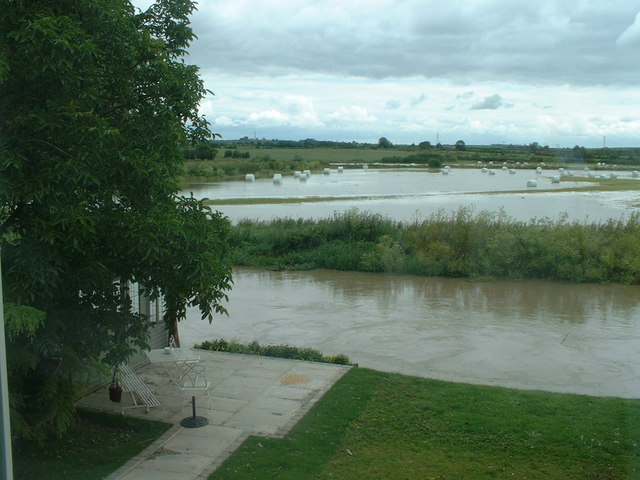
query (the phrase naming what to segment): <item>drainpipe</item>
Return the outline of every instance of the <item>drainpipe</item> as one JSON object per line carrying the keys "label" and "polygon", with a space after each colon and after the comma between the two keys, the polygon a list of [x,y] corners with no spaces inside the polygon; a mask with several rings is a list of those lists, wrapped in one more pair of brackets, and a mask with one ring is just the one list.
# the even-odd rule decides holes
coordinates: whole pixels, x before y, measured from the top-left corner
{"label": "drainpipe", "polygon": [[0,266],[0,429],[2,434],[0,449],[0,478],[8,480],[13,480],[12,452],[11,445],[10,420],[8,387],[7,374],[6,346],[5,339],[4,316],[3,305],[1,265]]}

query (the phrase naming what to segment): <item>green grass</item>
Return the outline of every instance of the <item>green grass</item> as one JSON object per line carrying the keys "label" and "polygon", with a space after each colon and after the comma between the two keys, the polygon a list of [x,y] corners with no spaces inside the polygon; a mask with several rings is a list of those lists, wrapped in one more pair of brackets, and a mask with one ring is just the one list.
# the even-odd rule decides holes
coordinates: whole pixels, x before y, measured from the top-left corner
{"label": "green grass", "polygon": [[295,158],[300,158],[302,162],[320,162],[324,164],[335,163],[370,163],[381,162],[382,159],[390,155],[389,150],[368,147],[356,148],[332,148],[328,147],[308,148],[258,148],[251,146],[238,147],[239,153],[248,152],[252,158],[259,158],[266,155],[276,160],[285,161],[293,160]]}
{"label": "green grass", "polygon": [[[266,178],[274,173],[283,173],[306,169],[317,171],[330,165],[341,164],[348,168],[353,165],[384,163],[391,166],[397,163],[414,163],[418,166],[424,167],[433,161],[443,165],[477,168],[479,162],[487,165],[492,161],[496,166],[506,162],[510,167],[529,169],[544,162],[547,168],[581,168],[588,165],[594,170],[616,168],[616,164],[635,170],[640,163],[640,149],[589,149],[583,159],[582,153],[576,157],[572,149],[539,149],[535,152],[525,146],[467,146],[464,151],[457,150],[452,146],[424,149],[409,145],[398,145],[391,148],[379,148],[375,145],[321,146],[310,148],[277,146],[277,142],[259,142],[263,145],[249,145],[231,141],[218,144],[217,157],[212,160],[190,159],[184,163],[185,181],[207,178],[214,180],[229,179],[240,179],[245,173],[253,173],[258,178]],[[230,149],[240,154],[249,155],[249,159],[225,158],[223,153]],[[597,166],[597,162],[607,162],[605,166]]]}
{"label": "green grass", "polygon": [[451,383],[353,368],[323,398],[284,439],[251,437],[211,476],[209,480],[282,479],[480,479],[512,478],[525,479],[623,479],[640,478],[640,401],[558,394]]}
{"label": "green grass", "polygon": [[246,198],[234,198],[210,200],[205,201],[205,204],[218,206],[223,205],[239,205],[268,204],[281,204],[314,203],[329,202],[352,201],[390,199],[401,198],[401,195],[387,195],[383,196],[352,196],[330,197],[310,196],[312,197],[268,197]]}
{"label": "green grass", "polygon": [[104,478],[140,452],[172,426],[167,424],[114,415],[79,410],[78,420],[61,439],[52,440],[43,445],[33,444],[14,446],[14,476],[16,480],[60,480],[88,480]]}

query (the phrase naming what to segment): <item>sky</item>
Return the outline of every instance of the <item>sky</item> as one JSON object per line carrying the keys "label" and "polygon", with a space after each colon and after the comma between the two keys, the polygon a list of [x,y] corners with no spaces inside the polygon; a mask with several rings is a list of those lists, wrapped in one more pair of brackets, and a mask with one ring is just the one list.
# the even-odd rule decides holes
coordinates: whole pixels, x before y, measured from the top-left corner
{"label": "sky", "polygon": [[[554,147],[611,147],[640,146],[640,0],[627,0],[319,0],[200,0],[191,22],[198,39],[193,42],[186,62],[198,65],[206,87],[213,92],[201,103],[201,111],[224,139],[249,138],[338,140],[376,143],[381,136],[398,145],[423,142],[452,144],[461,139],[468,144],[529,144],[533,142]],[[150,0],[134,0],[135,6],[144,7]]]}

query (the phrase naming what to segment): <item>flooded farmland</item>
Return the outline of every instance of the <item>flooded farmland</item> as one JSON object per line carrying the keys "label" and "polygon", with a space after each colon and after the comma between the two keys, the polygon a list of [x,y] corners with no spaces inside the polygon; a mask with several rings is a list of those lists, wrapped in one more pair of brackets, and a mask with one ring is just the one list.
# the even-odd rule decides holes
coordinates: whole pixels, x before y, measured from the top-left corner
{"label": "flooded farmland", "polygon": [[[507,170],[497,169],[494,176],[479,169],[451,169],[448,175],[408,170],[397,171],[368,169],[370,170],[345,170],[343,174],[335,171],[328,175],[314,174],[306,181],[301,181],[291,175],[283,177],[282,181],[276,184],[270,179],[247,181],[195,183],[188,185],[183,193],[212,200],[215,207],[234,221],[246,218],[270,219],[280,217],[303,218],[322,218],[354,208],[379,214],[403,221],[425,218],[438,211],[453,212],[462,207],[470,208],[474,211],[496,211],[501,209],[509,216],[520,221],[544,217],[556,219],[562,214],[575,221],[599,221],[627,216],[630,212],[639,210],[640,192],[598,192],[562,191],[562,189],[584,187],[585,183],[566,178],[560,183],[553,183],[552,177],[559,175],[558,171],[543,171],[540,175],[533,170],[518,170],[513,175]],[[255,199],[256,204],[216,204],[216,200],[228,202],[232,199]],[[534,179],[538,186],[534,188],[525,186],[530,179]],[[621,172],[614,175],[630,178],[630,172]],[[582,170],[575,173],[576,177],[584,176],[588,173]],[[265,203],[263,199],[275,200],[279,203]],[[598,175],[608,176],[614,172],[602,172]]]}

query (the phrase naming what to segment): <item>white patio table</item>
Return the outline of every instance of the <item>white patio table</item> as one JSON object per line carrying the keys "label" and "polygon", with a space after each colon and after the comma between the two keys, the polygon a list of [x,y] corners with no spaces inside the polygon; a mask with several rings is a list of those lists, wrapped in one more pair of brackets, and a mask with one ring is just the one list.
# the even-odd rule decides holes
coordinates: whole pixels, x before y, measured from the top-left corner
{"label": "white patio table", "polygon": [[174,384],[179,385],[182,380],[187,376],[189,376],[198,364],[201,357],[189,349],[175,348],[168,347],[163,349],[153,349],[145,352],[147,357],[151,363],[160,364],[165,368],[170,379]]}

